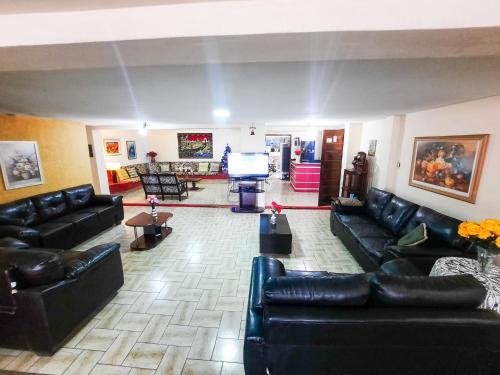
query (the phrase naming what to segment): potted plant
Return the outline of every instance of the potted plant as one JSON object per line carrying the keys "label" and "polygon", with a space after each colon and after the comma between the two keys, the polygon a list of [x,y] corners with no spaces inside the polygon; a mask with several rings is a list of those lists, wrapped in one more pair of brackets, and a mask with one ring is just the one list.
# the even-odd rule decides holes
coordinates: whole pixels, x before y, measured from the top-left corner
{"label": "potted plant", "polygon": [[459,225],[458,234],[462,237],[467,239],[476,244],[477,252],[477,256],[481,272],[486,272],[488,268],[493,262],[497,265],[500,265],[499,253],[500,245],[500,220],[492,219],[486,219],[480,222],[465,221]]}

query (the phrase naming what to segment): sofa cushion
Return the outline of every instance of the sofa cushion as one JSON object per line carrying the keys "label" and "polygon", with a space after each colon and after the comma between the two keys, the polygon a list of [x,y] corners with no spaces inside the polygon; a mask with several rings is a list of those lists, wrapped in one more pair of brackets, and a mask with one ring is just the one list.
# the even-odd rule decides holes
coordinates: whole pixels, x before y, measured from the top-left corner
{"label": "sofa cushion", "polygon": [[168,172],[170,172],[170,164],[168,163],[164,164],[159,164],[159,168],[161,173]]}
{"label": "sofa cushion", "polygon": [[377,258],[381,260],[384,256],[386,251],[386,247],[395,243],[397,239],[385,237],[360,237],[359,240],[360,246],[368,253]]}
{"label": "sofa cushion", "polygon": [[92,185],[88,184],[84,185],[78,186],[63,190],[64,195],[66,199],[68,205],[71,210],[76,210],[81,208],[87,206],[95,193]]}
{"label": "sofa cushion", "polygon": [[382,225],[389,229],[393,234],[398,235],[418,208],[418,205],[395,196],[393,196],[391,200],[388,202],[383,211],[380,218]]}
{"label": "sofa cushion", "polygon": [[200,162],[198,165],[198,171],[201,175],[201,173],[205,173],[209,172],[209,165],[211,165],[207,162]]}
{"label": "sofa cushion", "polygon": [[39,220],[39,216],[33,203],[30,199],[22,199],[6,204],[0,205],[0,225],[30,226],[35,224]]}
{"label": "sofa cushion", "polygon": [[31,198],[42,220],[45,221],[61,216],[68,210],[68,206],[66,200],[62,191],[58,191],[56,192],[52,192],[35,196]]}
{"label": "sofa cushion", "polygon": [[366,198],[365,205],[367,212],[374,220],[379,221],[381,217],[382,213],[386,206],[393,196],[393,194],[385,191],[374,188],[371,188],[368,193]]}
{"label": "sofa cushion", "polygon": [[385,305],[409,307],[433,307],[456,308],[476,308],[483,302],[486,295],[486,291],[483,285],[471,275],[438,276],[434,277],[424,276],[395,276],[378,273],[370,280],[374,302]]}
{"label": "sofa cushion", "polygon": [[263,299],[265,304],[279,304],[317,306],[363,306],[367,301],[370,294],[370,288],[366,275],[362,274],[354,275],[309,276],[289,277],[270,277],[265,283],[263,287]]}
{"label": "sofa cushion", "polygon": [[26,249],[31,248],[29,244],[16,238],[10,237],[5,237],[0,239],[0,247],[12,248],[19,249]]}
{"label": "sofa cushion", "polygon": [[426,223],[427,234],[429,238],[425,243],[425,246],[434,247],[451,247],[461,249],[467,248],[470,244],[468,241],[458,235],[458,227],[460,221],[437,212],[427,207],[420,207],[412,217],[402,233],[405,234],[411,231],[422,223]]}
{"label": "sofa cushion", "polygon": [[379,272],[389,275],[396,276],[429,276],[426,274],[411,261],[404,258],[399,258],[401,259],[396,259],[386,262],[379,268]]}
{"label": "sofa cushion", "polygon": [[422,223],[416,227],[416,228],[409,232],[398,240],[397,245],[400,246],[415,246],[427,241],[428,237],[425,223]]}
{"label": "sofa cushion", "polygon": [[23,287],[49,284],[64,279],[64,272],[63,263],[60,254],[54,252],[46,251],[42,249],[22,249],[0,248],[0,264],[10,266],[16,269],[19,282],[18,287]]}
{"label": "sofa cushion", "polygon": [[87,206],[80,211],[84,212],[88,212],[95,213],[98,215],[100,221],[103,222],[109,222],[109,220],[113,220],[111,221],[114,222],[115,212],[115,207],[112,205],[98,205],[94,206]]}
{"label": "sofa cushion", "polygon": [[366,215],[348,214],[335,213],[335,218],[337,218],[337,220],[345,225],[356,224],[373,224],[374,222],[372,218]]}
{"label": "sofa cushion", "polygon": [[125,168],[128,174],[131,179],[137,179],[139,176],[135,167],[128,167],[126,168]]}
{"label": "sofa cushion", "polygon": [[396,237],[387,229],[382,226],[377,224],[373,222],[368,222],[366,223],[350,223],[346,228],[358,241],[366,237],[375,237],[392,239]]}
{"label": "sofa cushion", "polygon": [[65,273],[65,277],[69,279],[76,278],[106,257],[110,254],[119,250],[119,244],[114,243],[105,244],[99,245],[85,251],[67,251],[62,254]]}
{"label": "sofa cushion", "polygon": [[70,248],[74,245],[75,229],[71,222],[60,222],[50,221],[45,223],[39,224],[33,228],[40,233],[40,239],[43,247],[52,248],[61,248],[66,249]]}
{"label": "sofa cushion", "polygon": [[118,170],[116,170],[117,177],[119,182],[127,181],[130,180],[130,177],[125,169],[121,168]]}
{"label": "sofa cushion", "polygon": [[220,168],[220,162],[210,162],[210,166],[209,168],[210,172],[217,173],[219,172]]}

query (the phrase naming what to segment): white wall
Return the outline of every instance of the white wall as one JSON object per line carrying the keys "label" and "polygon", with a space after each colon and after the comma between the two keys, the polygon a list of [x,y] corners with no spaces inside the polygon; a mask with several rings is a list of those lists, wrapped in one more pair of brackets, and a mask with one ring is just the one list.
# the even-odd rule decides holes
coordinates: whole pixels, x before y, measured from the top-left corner
{"label": "white wall", "polygon": [[148,137],[150,149],[158,153],[157,161],[175,161],[184,160],[189,161],[194,159],[179,159],[177,133],[212,133],[213,137],[213,143],[214,151],[212,159],[203,159],[209,161],[220,161],[224,151],[226,144],[229,144],[233,152],[240,152],[240,129],[234,129],[192,129],[184,130],[174,129],[150,130],[147,137]]}
{"label": "white wall", "polygon": [[367,122],[363,124],[360,146],[361,151],[368,153],[368,149],[370,140],[377,140],[376,155],[374,156],[368,156],[369,166],[368,187],[376,187],[385,190],[387,189],[388,173],[392,145],[391,140],[393,135],[394,125],[394,117],[389,117],[384,119],[375,121]]}
{"label": "white wall", "polygon": [[[402,197],[460,219],[479,220],[483,218],[500,218],[500,176],[499,172],[500,150],[500,96],[490,98],[406,115],[400,158],[401,166],[398,171],[394,193]],[[409,186],[408,182],[413,148],[413,137],[452,135],[481,134],[490,134],[489,144],[485,160],[483,171],[475,204],[465,202]]]}
{"label": "white wall", "polygon": [[[104,159],[106,163],[113,162],[119,162],[123,166],[147,162],[148,160],[146,153],[150,151],[149,139],[150,135],[141,135],[138,130],[110,129],[106,129],[98,131],[102,140],[99,147],[104,150],[104,139],[120,139],[121,149],[120,155],[114,156],[108,156],[104,154]],[[136,141],[136,145],[137,159],[133,159],[129,160],[128,158],[126,146],[126,141]]]}

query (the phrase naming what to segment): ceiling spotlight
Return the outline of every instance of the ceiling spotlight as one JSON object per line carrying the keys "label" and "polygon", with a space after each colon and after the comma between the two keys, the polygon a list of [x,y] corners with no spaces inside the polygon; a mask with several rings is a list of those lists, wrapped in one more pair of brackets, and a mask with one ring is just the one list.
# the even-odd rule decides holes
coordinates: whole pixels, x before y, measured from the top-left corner
{"label": "ceiling spotlight", "polygon": [[213,110],[213,115],[218,118],[223,118],[223,119],[231,117],[230,116],[230,111],[226,109],[217,109]]}
{"label": "ceiling spotlight", "polygon": [[147,135],[147,130],[148,126],[146,122],[145,123],[144,121],[143,126],[139,131],[140,135]]}
{"label": "ceiling spotlight", "polygon": [[250,135],[255,135],[255,133],[256,127],[253,125],[249,127],[250,131]]}

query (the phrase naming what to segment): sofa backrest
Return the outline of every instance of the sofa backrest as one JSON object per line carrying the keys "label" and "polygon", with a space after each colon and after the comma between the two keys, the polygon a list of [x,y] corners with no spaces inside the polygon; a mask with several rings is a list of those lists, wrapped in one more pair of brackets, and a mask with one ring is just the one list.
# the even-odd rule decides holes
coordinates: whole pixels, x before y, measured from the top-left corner
{"label": "sofa backrest", "polygon": [[394,195],[389,202],[385,207],[381,215],[380,221],[383,226],[390,230],[393,234],[398,235],[418,208],[419,206],[411,202],[405,200]]}
{"label": "sofa backrest", "polygon": [[92,184],[81,185],[63,190],[63,193],[69,208],[72,210],[78,209],[87,206],[92,198],[95,194]]}
{"label": "sofa backrest", "polygon": [[368,215],[370,215],[375,221],[380,221],[381,216],[383,211],[385,207],[389,202],[393,196],[393,194],[376,188],[372,188],[367,192],[367,197],[365,201],[365,207],[367,211]]}
{"label": "sofa backrest", "polygon": [[459,249],[465,249],[471,244],[466,240],[458,235],[458,228],[460,221],[435,211],[427,207],[421,206],[410,219],[401,234],[405,234],[411,231],[422,223],[426,223],[428,240],[422,245],[432,247],[451,247]]}
{"label": "sofa backrest", "polygon": [[40,219],[36,209],[31,199],[23,199],[1,205],[0,206],[0,225],[6,225],[29,226],[36,224]]}
{"label": "sofa backrest", "polygon": [[62,191],[58,191],[54,192],[51,192],[35,196],[31,198],[42,220],[45,221],[64,215],[69,209],[64,195]]}

